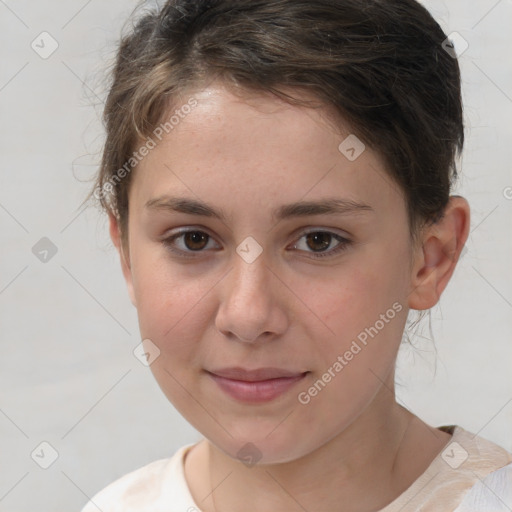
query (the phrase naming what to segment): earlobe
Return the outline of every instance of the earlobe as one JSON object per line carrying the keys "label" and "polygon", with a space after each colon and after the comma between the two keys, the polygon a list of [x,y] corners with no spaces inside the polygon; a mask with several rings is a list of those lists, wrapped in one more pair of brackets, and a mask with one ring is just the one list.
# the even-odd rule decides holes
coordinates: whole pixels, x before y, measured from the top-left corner
{"label": "earlobe", "polygon": [[133,305],[136,307],[136,301],[134,292],[132,275],[129,254],[125,254],[125,250],[123,246],[119,223],[116,217],[109,212],[109,230],[111,239],[119,253],[122,272],[126,283],[130,299]]}
{"label": "earlobe", "polygon": [[415,255],[415,259],[412,268],[410,293],[407,299],[410,309],[423,310],[429,309],[437,303],[452,276],[469,233],[470,211],[468,203],[464,198],[457,196],[451,196],[442,219],[425,229]]}

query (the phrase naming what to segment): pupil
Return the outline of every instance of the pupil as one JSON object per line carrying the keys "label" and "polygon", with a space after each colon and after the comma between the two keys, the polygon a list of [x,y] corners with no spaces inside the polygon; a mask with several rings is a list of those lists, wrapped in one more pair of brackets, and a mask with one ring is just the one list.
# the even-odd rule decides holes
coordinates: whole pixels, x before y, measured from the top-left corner
{"label": "pupil", "polygon": [[[318,252],[323,250],[329,247],[331,235],[327,233],[311,233],[307,235],[308,246],[314,251]],[[197,250],[203,248],[205,244],[204,243],[208,236],[204,233],[198,232],[190,232],[185,235],[185,240],[187,248],[191,250]],[[320,247],[314,247],[315,244],[320,244]],[[199,244],[199,247],[195,246],[195,244]]]}
{"label": "pupil", "polygon": [[[312,249],[317,252],[327,248],[330,243],[330,239],[331,235],[327,233],[311,233],[307,235],[308,246]],[[321,243],[321,247],[316,249],[308,243],[312,241],[314,245],[314,243]]]}
{"label": "pupil", "polygon": [[[204,233],[198,232],[190,232],[185,234],[185,241],[187,248],[191,250],[195,250],[203,248],[205,244],[202,244],[208,236]],[[201,247],[197,247],[193,245],[198,243]],[[191,244],[188,243],[191,242]]]}

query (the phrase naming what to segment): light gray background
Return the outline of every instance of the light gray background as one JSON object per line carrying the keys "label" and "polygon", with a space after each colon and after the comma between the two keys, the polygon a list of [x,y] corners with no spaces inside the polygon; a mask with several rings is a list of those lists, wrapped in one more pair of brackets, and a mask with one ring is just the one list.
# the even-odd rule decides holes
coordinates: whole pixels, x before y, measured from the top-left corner
{"label": "light gray background", "polygon": [[[129,300],[115,251],[109,240],[106,219],[93,209],[78,209],[88,190],[99,161],[103,133],[99,117],[102,105],[101,74],[112,55],[121,25],[136,3],[132,0],[15,1],[0,0],[0,226],[1,238],[0,285],[0,330],[2,354],[0,361],[0,511],[17,512],[79,510],[91,495],[118,477],[149,462],[172,455],[177,448],[200,438],[166,399],[149,372],[131,353],[140,341],[136,313]],[[448,34],[457,30],[470,45],[460,58],[468,138],[462,162],[464,176],[457,191],[469,199],[472,209],[472,229],[466,253],[432,317],[436,355],[425,324],[424,337],[416,337],[417,351],[404,346],[398,362],[398,399],[431,425],[458,424],[512,450],[512,275],[510,268],[512,249],[512,201],[506,197],[512,182],[510,167],[512,160],[512,67],[510,63],[512,0],[424,2]],[[48,31],[60,46],[48,59],[42,59],[30,46],[41,31]],[[42,237],[49,237],[59,251],[44,264],[31,251]],[[38,461],[50,460],[51,450],[38,445],[45,440],[58,452],[58,459],[44,470],[30,457],[35,448]]]}

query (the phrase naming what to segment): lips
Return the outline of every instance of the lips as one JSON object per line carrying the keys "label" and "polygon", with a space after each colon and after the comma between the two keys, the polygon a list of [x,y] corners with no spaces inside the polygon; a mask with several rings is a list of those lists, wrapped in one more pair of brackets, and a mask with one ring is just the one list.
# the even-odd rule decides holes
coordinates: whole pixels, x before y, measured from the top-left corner
{"label": "lips", "polygon": [[250,382],[264,381],[272,379],[301,377],[305,372],[300,372],[277,368],[270,367],[250,370],[239,367],[232,367],[209,371],[215,375],[229,379]]}
{"label": "lips", "polygon": [[225,394],[234,399],[241,402],[252,403],[259,403],[271,401],[288,391],[306,376],[310,372],[299,372],[276,368],[262,368],[254,370],[248,370],[239,367],[235,368],[226,368],[218,370],[214,372],[207,371],[208,375]]}

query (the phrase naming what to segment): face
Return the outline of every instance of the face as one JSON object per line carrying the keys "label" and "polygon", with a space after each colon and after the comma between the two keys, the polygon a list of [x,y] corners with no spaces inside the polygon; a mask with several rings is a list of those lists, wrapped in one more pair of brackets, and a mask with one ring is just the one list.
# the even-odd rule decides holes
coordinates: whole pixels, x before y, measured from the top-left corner
{"label": "face", "polygon": [[[184,98],[183,105],[193,96],[194,104],[138,165],[129,193],[129,255],[124,270],[132,300],[137,309],[142,339],[151,340],[151,349],[160,352],[150,367],[165,395],[197,430],[233,458],[246,443],[253,443],[261,453],[262,463],[285,462],[304,456],[340,434],[370,405],[393,368],[407,316],[411,247],[404,196],[384,170],[384,163],[367,147],[358,157],[361,147],[339,146],[351,134],[349,126],[333,126],[322,111],[296,107],[266,96],[238,97],[217,84]],[[273,367],[298,377],[250,384],[219,379],[208,373],[236,367],[249,370]],[[208,205],[193,208],[185,200]],[[328,201],[338,209],[316,205]]]}

